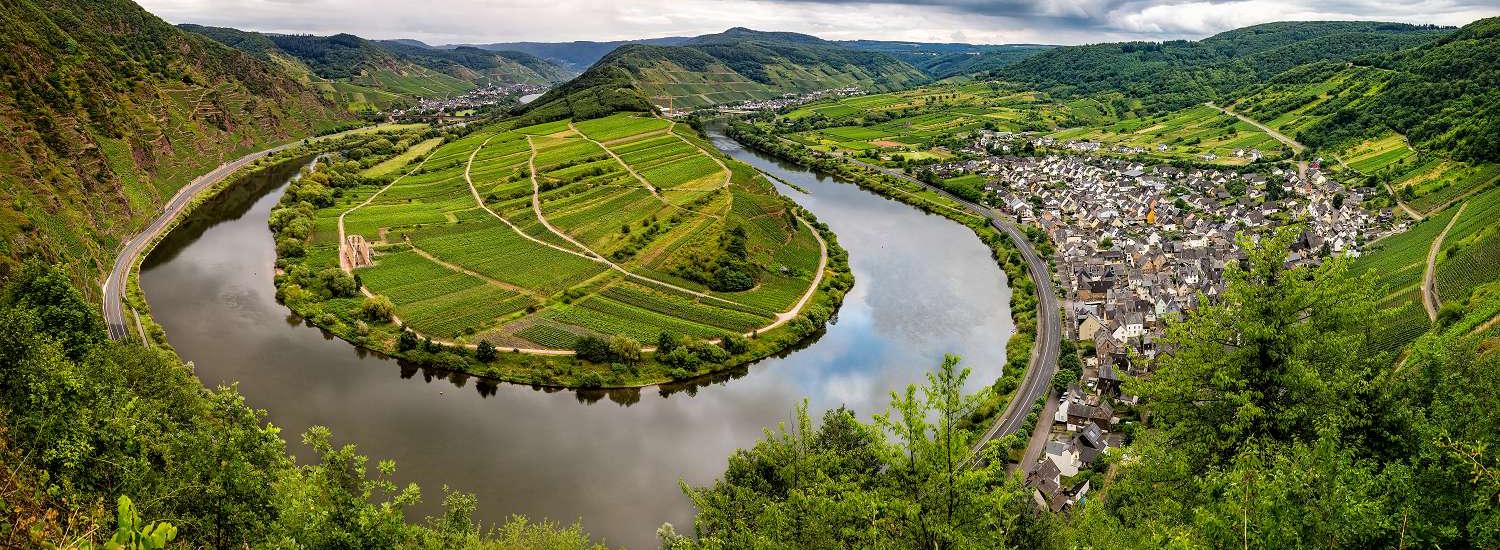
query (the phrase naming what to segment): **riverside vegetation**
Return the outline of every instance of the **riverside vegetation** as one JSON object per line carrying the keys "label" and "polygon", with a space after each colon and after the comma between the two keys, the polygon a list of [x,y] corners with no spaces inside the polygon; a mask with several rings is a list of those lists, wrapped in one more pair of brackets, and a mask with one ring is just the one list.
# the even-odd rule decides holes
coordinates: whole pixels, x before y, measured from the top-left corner
{"label": "riverside vegetation", "polygon": [[[835,236],[748,166],[723,157],[690,128],[649,116],[621,114],[599,119],[511,128],[504,124],[474,129],[431,130],[399,136],[370,136],[326,157],[291,184],[269,222],[278,242],[278,298],[304,318],[363,347],[434,366],[520,383],[585,387],[635,386],[689,378],[762,358],[815,334],[832,316],[853,281]],[[352,266],[340,259],[340,234],[373,242],[372,263]]]}
{"label": "riverside vegetation", "polygon": [[[1387,189],[1369,200],[1424,219],[1353,262],[1332,257],[1316,267],[1286,267],[1292,231],[1243,240],[1246,261],[1226,265],[1224,293],[1169,324],[1154,377],[1124,380],[1126,393],[1143,397],[1125,441],[1080,475],[1098,484],[1071,515],[1040,514],[1002,454],[1020,443],[1015,435],[966,462],[974,421],[1005,398],[1005,378],[973,397],[962,394],[963,369],[950,357],[919,387],[896,391],[888,411],[866,422],[839,408],[817,417],[804,409],[753,447],[732,454],[722,479],[683,491],[699,509],[690,536],[663,525],[663,548],[1500,547],[1500,396],[1499,283],[1494,282],[1496,87],[1497,18],[1456,29],[1377,23],[1273,23],[1201,40],[1051,48],[993,69],[981,85],[960,82],[860,99],[880,109],[831,102],[806,105],[789,127],[797,146],[754,124],[734,127],[747,142],[976,228],[1011,275],[1018,329],[1007,359],[1024,364],[1031,290],[1004,242],[946,196],[810,150],[894,149],[873,163],[914,170],[942,155],[951,132],[987,128],[1126,145],[1164,137],[1170,148],[1134,158],[1185,162],[1190,147],[1265,144],[1268,134],[1199,105],[1207,100],[1250,116],[1307,147],[1279,149],[1266,162],[1322,161],[1339,180]],[[168,348],[107,341],[88,293],[112,246],[192,176],[221,159],[346,124],[348,114],[281,68],[176,29],[125,1],[22,0],[3,12],[0,153],[6,232],[0,315],[0,545],[25,547],[468,548],[598,548],[581,529],[515,519],[495,528],[474,525],[474,497],[444,489],[445,513],[413,524],[405,516],[422,491],[400,484],[394,464],[368,460],[320,427],[301,435],[316,458],[298,465],[275,427],[230,388],[207,389]],[[713,169],[727,170],[731,193],[770,187],[734,162],[710,168],[673,138],[717,159],[692,131],[639,114],[653,109],[653,95],[689,98],[741,85],[763,95],[794,91],[817,78],[777,79],[802,67],[891,90],[921,81],[900,59],[853,55],[797,35],[736,30],[682,50],[628,49],[530,106],[511,123],[352,138],[296,181],[271,223],[278,236],[280,298],[304,317],[360,345],[420,361],[535,384],[629,384],[709,372],[738,345],[777,350],[816,330],[852,283],[832,234],[824,282],[800,317],[754,338],[677,332],[627,335],[570,323],[578,311],[624,302],[641,326],[708,327],[689,313],[668,315],[611,291],[623,284],[649,284],[602,265],[646,266],[655,240],[671,234],[670,214],[639,226],[613,218],[601,228],[562,218],[592,198],[640,199],[659,193],[673,209],[700,213],[726,199],[711,188]],[[774,229],[734,209],[778,204],[731,199],[717,220],[737,219],[645,277],[714,297],[769,296],[745,315],[765,314],[783,279],[806,277],[807,245],[780,263],[758,247],[767,232],[803,240],[824,228],[791,205]],[[586,330],[569,341],[578,358],[514,354],[494,344],[512,336],[537,344],[499,314],[445,325],[396,282],[416,275],[410,261],[454,281],[431,289],[545,294],[527,316]],[[501,220],[523,241],[579,261],[554,275],[521,268],[493,271],[471,258],[443,259],[422,247]],[[339,217],[376,246],[374,266],[339,268]],[[1441,306],[1431,320],[1412,306],[1430,269]],[[680,162],[647,167],[649,141]],[[973,179],[935,182],[961,196],[976,191]],[[389,319],[424,325],[430,342]],[[704,200],[670,203],[677,186]],[[546,287],[544,275],[586,279]],[[694,71],[710,67],[727,77],[722,84]],[[1389,347],[1392,330],[1412,344]],[[525,142],[525,176],[515,156]]]}

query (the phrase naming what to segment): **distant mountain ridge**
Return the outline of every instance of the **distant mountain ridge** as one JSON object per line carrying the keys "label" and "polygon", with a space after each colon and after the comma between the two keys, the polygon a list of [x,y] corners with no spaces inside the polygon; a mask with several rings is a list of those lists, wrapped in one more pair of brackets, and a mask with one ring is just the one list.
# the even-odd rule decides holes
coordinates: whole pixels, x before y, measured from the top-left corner
{"label": "distant mountain ridge", "polygon": [[735,27],[722,33],[694,37],[674,46],[627,44],[609,53],[577,79],[555,89],[526,107],[527,118],[539,120],[595,115],[616,110],[648,110],[654,107],[688,109],[752,99],[765,99],[785,94],[853,86],[871,90],[897,89],[926,82],[930,77],[919,69],[889,54],[851,49],[812,36],[795,33],[770,33]]}
{"label": "distant mountain ridge", "polygon": [[86,292],[97,291],[96,277],[107,267],[122,238],[134,231],[184,184],[226,160],[349,122],[350,117],[279,68],[244,52],[174,27],[127,0],[8,0],[0,18],[0,110],[0,236],[0,276],[9,271],[15,259],[33,254],[65,265]]}
{"label": "distant mountain ridge", "polygon": [[353,111],[382,110],[418,97],[439,97],[459,94],[480,86],[522,83],[545,84],[565,80],[573,75],[571,71],[530,54],[513,51],[492,51],[469,47],[437,49],[416,41],[402,40],[374,41],[344,33],[327,36],[272,34],[226,28],[185,24],[180,27],[279,64],[300,75],[304,82],[319,89],[330,99],[346,105]]}
{"label": "distant mountain ridge", "polygon": [[437,49],[450,49],[459,47],[470,46],[492,51],[501,50],[517,51],[527,53],[551,61],[571,70],[582,71],[593,65],[618,47],[629,44],[639,44],[669,46],[681,44],[691,37],[662,37],[633,40],[605,41],[537,42],[504,42],[484,44],[471,44],[432,46]]}

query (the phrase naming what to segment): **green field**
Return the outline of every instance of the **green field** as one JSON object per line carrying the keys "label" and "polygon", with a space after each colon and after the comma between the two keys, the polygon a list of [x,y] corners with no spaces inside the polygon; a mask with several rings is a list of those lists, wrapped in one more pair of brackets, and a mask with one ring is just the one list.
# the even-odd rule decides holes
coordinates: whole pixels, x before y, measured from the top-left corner
{"label": "green field", "polygon": [[1205,163],[1204,155],[1213,154],[1212,164],[1248,165],[1251,150],[1259,150],[1264,159],[1277,160],[1290,156],[1281,143],[1256,127],[1204,105],[1154,116],[1116,115],[1109,105],[1089,98],[1057,103],[1040,93],[1014,90],[998,83],[940,84],[906,91],[813,102],[784,115],[791,126],[810,125],[816,128],[787,133],[786,137],[816,150],[863,155],[871,162],[894,167],[905,161],[944,160],[953,157],[952,140],[985,129],[1007,132],[1037,132],[1060,140],[1095,141],[1106,145],[1144,149],[1144,155],[1164,160],[1191,160]]}
{"label": "green field", "polygon": [[1500,188],[1494,188],[1470,198],[1443,241],[1436,267],[1436,284],[1439,298],[1445,304],[1450,302],[1465,304],[1476,287],[1500,278],[1500,223]]}
{"label": "green field", "polygon": [[[491,127],[444,139],[401,139],[394,153],[365,161],[363,184],[341,189],[335,204],[316,209],[304,263],[313,273],[339,267],[338,222],[342,214],[345,235],[358,235],[374,245],[373,264],[353,269],[365,290],[390,299],[401,322],[419,333],[445,342],[472,343],[485,339],[503,348],[569,348],[579,336],[625,336],[650,346],[662,332],[702,339],[753,332],[771,324],[807,293],[820,261],[820,247],[811,230],[794,219],[789,202],[751,168],[723,157],[689,128],[646,115],[623,114],[575,123],[565,121],[511,130]],[[740,254],[755,283],[747,290],[723,290],[711,276],[725,254]],[[744,235],[743,251],[731,252],[721,244],[730,229]]]}

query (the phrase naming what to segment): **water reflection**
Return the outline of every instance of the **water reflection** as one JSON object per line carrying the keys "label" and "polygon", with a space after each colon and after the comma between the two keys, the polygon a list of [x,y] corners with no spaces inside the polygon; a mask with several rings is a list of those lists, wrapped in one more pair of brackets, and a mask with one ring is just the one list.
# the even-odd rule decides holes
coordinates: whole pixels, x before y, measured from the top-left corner
{"label": "water reflection", "polygon": [[849,254],[856,281],[834,326],[798,350],[711,377],[641,390],[570,391],[507,384],[410,365],[358,349],[307,325],[275,302],[271,268],[275,253],[265,221],[282,188],[271,175],[258,191],[229,194],[161,246],[148,261],[141,283],[172,343],[208,385],[236,384],[252,405],[265,408],[291,441],[310,425],[329,425],[340,440],[358,443],[363,453],[398,461],[400,480],[421,483],[429,497],[419,513],[435,513],[444,483],[479,494],[482,520],[499,521],[513,513],[568,522],[582,518],[587,529],[611,544],[654,548],[654,528],[667,521],[690,531],[691,506],[677,489],[677,481],[706,484],[721,473],[732,450],[754,444],[764,428],[785,420],[804,396],[814,411],[845,404],[865,416],[883,408],[891,391],[920,380],[947,353],[962,354],[977,386],[998,376],[1011,328],[1004,276],[968,228],[828,179],[754,155],[719,135],[713,138],[726,152],[811,191],[810,195],[782,189],[832,227]]}

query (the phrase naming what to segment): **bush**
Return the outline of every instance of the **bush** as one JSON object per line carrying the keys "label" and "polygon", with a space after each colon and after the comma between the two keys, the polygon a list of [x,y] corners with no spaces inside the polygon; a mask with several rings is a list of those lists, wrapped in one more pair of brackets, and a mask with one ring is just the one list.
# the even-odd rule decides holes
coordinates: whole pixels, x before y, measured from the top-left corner
{"label": "bush", "polygon": [[749,339],[739,334],[731,334],[724,337],[721,344],[725,351],[732,355],[738,355],[746,352],[749,348]]}
{"label": "bush", "polygon": [[419,342],[417,336],[411,330],[403,330],[397,340],[397,349],[404,352],[412,350],[417,347]]}
{"label": "bush", "polygon": [[610,343],[602,338],[590,335],[579,337],[574,345],[574,350],[579,358],[586,361],[598,363],[607,362],[611,357]]}
{"label": "bush", "polygon": [[618,335],[611,338],[609,342],[609,351],[612,359],[628,364],[633,364],[639,362],[641,358],[641,344],[635,340],[625,336]]}
{"label": "bush", "polygon": [[378,322],[388,322],[394,317],[395,311],[395,306],[389,298],[382,295],[376,295],[365,298],[362,307],[362,312],[365,318],[371,321]]}
{"label": "bush", "polygon": [[344,298],[353,297],[358,294],[358,288],[352,276],[337,267],[330,267],[319,272],[318,276],[320,281],[331,297],[338,298]]}
{"label": "bush", "polygon": [[497,351],[494,345],[487,341],[481,341],[478,345],[476,351],[475,358],[482,363],[490,363],[497,359]]}

